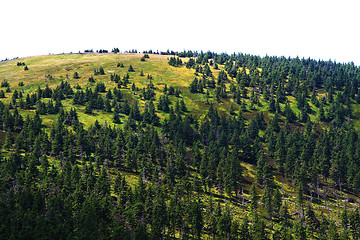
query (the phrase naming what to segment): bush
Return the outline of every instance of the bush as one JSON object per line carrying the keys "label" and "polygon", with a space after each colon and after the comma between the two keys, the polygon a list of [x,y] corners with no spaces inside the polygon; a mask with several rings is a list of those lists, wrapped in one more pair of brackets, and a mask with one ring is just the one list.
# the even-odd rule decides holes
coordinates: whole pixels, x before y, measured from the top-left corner
{"label": "bush", "polygon": [[104,69],[101,67],[99,69],[95,69],[94,71],[94,75],[105,75]]}
{"label": "bush", "polygon": [[130,65],[128,71],[131,72],[135,72],[135,71],[132,66],[133,65]]}
{"label": "bush", "polygon": [[119,48],[116,48],[112,49],[112,52],[116,54],[120,52]]}
{"label": "bush", "polygon": [[8,81],[4,79],[1,83],[1,87],[6,87],[10,86],[9,82]]}
{"label": "bush", "polygon": [[80,77],[78,73],[76,72],[74,72],[73,78],[75,79],[79,79]]}

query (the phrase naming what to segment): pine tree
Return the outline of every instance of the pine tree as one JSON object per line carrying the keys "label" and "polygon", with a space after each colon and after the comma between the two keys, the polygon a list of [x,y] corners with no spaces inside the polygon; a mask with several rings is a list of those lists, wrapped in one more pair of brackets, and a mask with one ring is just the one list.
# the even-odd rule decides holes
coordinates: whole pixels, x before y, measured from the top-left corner
{"label": "pine tree", "polygon": [[85,108],[85,113],[88,114],[92,114],[93,112],[93,110],[91,102],[87,102]]}
{"label": "pine tree", "polygon": [[307,238],[305,228],[303,225],[302,221],[296,221],[293,228],[293,232],[295,236],[296,239],[301,240],[306,240]]}
{"label": "pine tree", "polygon": [[258,206],[258,202],[259,196],[258,196],[255,183],[254,182],[251,186],[250,191],[250,211],[252,214],[256,214],[256,213]]}
{"label": "pine tree", "polygon": [[78,73],[79,72],[74,72],[73,77],[75,79],[79,79],[80,77]]}
{"label": "pine tree", "polygon": [[4,148],[6,149],[10,149],[15,142],[15,138],[13,134],[9,131],[7,131],[6,134]]}
{"label": "pine tree", "polygon": [[133,69],[132,65],[130,65],[128,71],[129,72],[135,72],[134,67]]}

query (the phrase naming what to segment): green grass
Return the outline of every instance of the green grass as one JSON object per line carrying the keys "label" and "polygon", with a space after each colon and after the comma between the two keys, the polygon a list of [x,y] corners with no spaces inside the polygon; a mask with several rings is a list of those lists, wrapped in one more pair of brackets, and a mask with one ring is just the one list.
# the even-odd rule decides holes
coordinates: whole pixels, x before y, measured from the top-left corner
{"label": "green grass", "polygon": [[[130,65],[134,66],[135,72],[130,73],[130,83],[127,89],[120,89],[127,100],[135,99],[139,101],[139,108],[143,109],[145,101],[139,98],[139,92],[134,96],[130,89],[132,82],[140,89],[146,86],[145,82],[150,83],[146,76],[150,74],[153,78],[152,83],[154,83],[156,96],[163,94],[164,85],[180,88],[182,92],[181,96],[185,103],[189,112],[201,120],[209,108],[206,95],[198,93],[194,94],[190,93],[188,86],[194,78],[195,70],[184,67],[173,67],[168,65],[168,56],[149,54],[150,58],[144,62],[140,61],[143,54],[108,54],[89,53],[87,54],[66,54],[39,56],[0,62],[0,81],[7,80],[10,84],[12,92],[6,94],[6,98],[0,100],[9,103],[14,90],[22,91],[24,95],[32,93],[39,87],[44,88],[48,85],[52,88],[60,84],[62,80],[66,80],[74,87],[77,83],[84,88],[96,86],[88,83],[88,78],[93,75],[96,68],[103,67],[107,75],[99,76],[93,76],[96,82],[103,82],[107,88],[112,89],[118,85],[110,81],[110,74],[115,73],[122,77],[127,73]],[[95,110],[93,115],[84,114],[85,106],[72,105],[72,99],[67,99],[62,102],[65,109],[76,108],[80,122],[84,124],[85,128],[97,121],[102,125],[107,124],[113,127],[122,127],[124,124],[118,125],[112,123],[113,114]],[[280,175],[276,175],[275,180],[276,184],[280,186],[289,203],[290,212],[297,211],[295,200],[296,193],[292,184]],[[249,109],[250,102],[248,98],[243,100],[247,103],[247,111],[243,114],[246,120],[250,120],[258,110],[263,112],[266,121],[270,121],[274,115],[268,111],[270,105],[260,96],[259,98],[261,105],[256,107],[257,111],[253,111]],[[210,96],[209,100],[220,113],[228,113],[233,100],[231,95],[217,104],[215,97],[215,89],[209,89]],[[245,178],[245,197],[248,198],[248,192],[255,177],[255,168],[249,164],[242,164]],[[354,125],[356,129],[360,129],[360,105],[354,103],[352,107],[354,119]],[[51,127],[57,121],[57,115],[46,115],[41,117],[45,126]],[[337,201],[333,201],[329,203],[331,218],[338,219]],[[130,173],[123,173],[131,186],[136,186],[138,175]],[[300,112],[296,105],[295,97],[287,96],[292,110],[299,116]],[[248,210],[234,204],[235,217],[241,216]],[[313,122],[317,122],[316,113],[318,109],[308,101],[314,113],[309,116]],[[35,110],[19,110],[24,117],[35,115]],[[315,202],[314,207],[317,212],[327,212],[321,205]],[[231,201],[224,198],[215,197],[214,201],[220,201],[224,205]],[[29,69],[25,72],[23,66],[15,66],[18,61],[25,62]],[[159,110],[158,115],[162,121],[168,114]],[[220,70],[211,69],[216,78],[223,66],[219,66]],[[175,96],[170,96],[173,108],[177,100]],[[81,79],[73,79],[74,71],[79,73]],[[317,123],[317,128],[326,127],[328,123]],[[124,63],[124,68],[115,67],[118,62]],[[343,199],[348,196],[343,193],[335,192]],[[214,187],[210,192],[215,195],[220,195]],[[233,103],[236,114],[239,109],[238,105]],[[282,126],[285,121],[284,117],[279,116]],[[4,139],[4,133],[0,131],[0,139]],[[18,82],[24,82],[25,86],[19,87]],[[204,202],[209,201],[209,196],[204,196]],[[346,203],[346,207],[353,208],[350,203]],[[145,76],[140,76],[141,69]],[[226,84],[228,91],[230,83]],[[156,107],[159,100],[155,100]],[[284,110],[284,103],[280,107]],[[248,88],[249,97],[251,88]],[[122,115],[123,122],[126,117]],[[53,79],[48,79],[50,74]],[[345,204],[341,202],[343,208]]]}
{"label": "green grass", "polygon": [[[129,88],[133,82],[140,89],[144,88],[149,81],[147,77],[148,74],[152,76],[156,95],[159,96],[162,92],[164,85],[180,88],[183,94],[183,98],[189,110],[193,111],[199,118],[209,106],[205,104],[206,98],[200,100],[188,91],[188,86],[194,77],[195,70],[182,67],[173,67],[168,65],[168,56],[150,54],[150,58],[144,62],[140,61],[142,54],[105,54],[89,53],[87,54],[69,54],[51,55],[31,57],[24,59],[16,59],[0,63],[0,80],[7,80],[10,84],[12,93],[6,93],[6,98],[1,100],[9,104],[14,90],[22,91],[24,95],[34,93],[39,86],[43,88],[47,85],[52,88],[60,84],[62,80],[67,80],[72,86],[79,85],[84,88],[96,85],[88,83],[88,78],[94,75],[94,70],[100,66],[104,68],[106,75],[100,76],[94,76],[96,82],[103,82],[107,88],[112,89],[118,85],[110,80],[110,74],[115,73],[121,76],[125,76],[131,64],[136,72],[130,72],[130,84],[127,89],[121,89],[122,92],[127,99],[138,99],[140,109],[143,108],[145,101],[140,99],[138,94],[133,96]],[[64,108],[68,110],[73,107],[76,108],[79,114],[80,121],[86,125],[93,123],[98,120],[100,124],[112,124],[112,114],[108,114],[103,112],[97,112],[93,115],[83,114],[84,110],[84,106],[73,106],[71,99],[63,102]],[[52,116],[47,120],[48,116],[44,116],[44,123],[49,126],[53,123],[56,118]],[[24,61],[30,70],[24,72],[23,67],[15,65],[19,61]],[[80,79],[73,79],[74,72],[78,72]],[[120,68],[116,66],[118,62],[124,63],[124,68]],[[157,113],[162,120],[165,117],[163,112]],[[25,86],[21,87],[17,86],[19,82],[24,82]],[[176,99],[172,98],[173,102],[172,106],[175,107]],[[140,76],[141,69],[145,76]],[[26,114],[26,111],[21,110],[21,114]],[[48,79],[50,74],[53,79]],[[217,69],[213,73],[216,75]]]}

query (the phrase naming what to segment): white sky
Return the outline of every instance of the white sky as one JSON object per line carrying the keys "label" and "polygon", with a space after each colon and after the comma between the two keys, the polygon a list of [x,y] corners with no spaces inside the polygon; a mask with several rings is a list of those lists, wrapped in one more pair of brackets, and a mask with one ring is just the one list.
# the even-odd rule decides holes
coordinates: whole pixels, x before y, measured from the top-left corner
{"label": "white sky", "polygon": [[360,2],[353,0],[332,1],[314,0],[261,0],[236,1],[224,0],[220,1],[186,0],[179,1],[147,0],[87,1],[71,0],[52,1],[48,0],[1,0],[0,5],[0,34],[0,59],[55,53],[84,51],[86,49],[111,49],[116,46],[122,51],[131,49],[146,50],[198,50],[234,53],[240,52],[264,56],[265,55],[310,57],[315,59],[334,60],[338,62],[353,62],[360,66],[360,12]]}

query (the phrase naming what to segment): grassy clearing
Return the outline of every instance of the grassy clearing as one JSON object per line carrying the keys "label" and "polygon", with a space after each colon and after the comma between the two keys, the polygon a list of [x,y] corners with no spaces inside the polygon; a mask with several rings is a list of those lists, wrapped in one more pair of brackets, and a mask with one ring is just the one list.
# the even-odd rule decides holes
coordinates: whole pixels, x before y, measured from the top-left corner
{"label": "grassy clearing", "polygon": [[[158,96],[162,90],[165,83],[169,86],[182,88],[187,86],[194,76],[194,70],[189,70],[184,67],[178,68],[169,66],[167,63],[168,56],[156,55],[151,55],[145,62],[139,61],[143,54],[104,54],[90,53],[88,54],[69,54],[51,55],[30,57],[25,59],[16,59],[0,63],[0,77],[1,81],[5,80],[9,82],[12,92],[6,94],[6,98],[1,100],[9,104],[15,89],[22,92],[24,95],[34,93],[39,86],[43,89],[47,84],[50,87],[55,87],[65,80],[69,82],[73,86],[78,84],[83,88],[95,86],[88,83],[88,78],[94,75],[94,70],[100,67],[104,68],[106,75],[100,76],[94,76],[96,82],[103,82],[108,89],[112,89],[118,85],[110,81],[110,74],[115,73],[121,76],[125,76],[131,64],[134,68],[135,72],[129,73],[130,77],[130,84],[134,83],[140,89],[144,88],[149,81],[146,76],[151,74],[153,83],[157,88],[155,91]],[[72,107],[77,109],[79,113],[80,121],[86,125],[97,120],[102,124],[107,123],[112,123],[112,115],[101,112],[90,115],[83,114],[84,107],[72,105],[71,100],[67,100],[62,103],[67,111]],[[139,108],[143,108],[145,102],[136,95],[132,95],[129,89],[121,89],[127,99],[139,99]],[[23,67],[15,65],[19,61],[24,61],[30,70],[24,71]],[[51,125],[54,119],[45,117],[43,122],[47,125]],[[78,72],[80,79],[73,79],[74,72]],[[184,97],[186,105],[192,101],[189,97]],[[116,67],[119,62],[124,63],[124,68]],[[19,82],[23,82],[25,86],[19,87]],[[159,112],[159,116],[164,119],[163,113]],[[140,76],[141,69],[145,76]],[[21,111],[22,114],[26,114],[26,111]]]}

